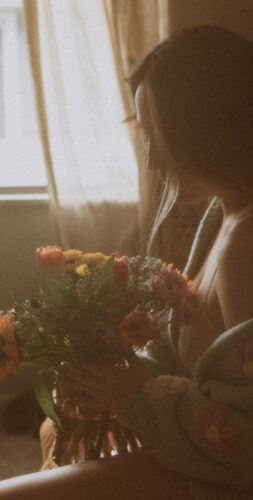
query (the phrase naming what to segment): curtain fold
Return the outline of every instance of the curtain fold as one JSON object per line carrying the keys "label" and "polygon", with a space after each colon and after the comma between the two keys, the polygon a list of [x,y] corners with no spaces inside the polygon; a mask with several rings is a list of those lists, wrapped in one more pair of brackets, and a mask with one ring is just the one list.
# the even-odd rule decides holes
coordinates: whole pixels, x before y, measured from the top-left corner
{"label": "curtain fold", "polygon": [[[167,34],[169,29],[169,0],[103,0],[105,10],[107,18],[117,71],[118,81],[127,116],[134,112],[134,101],[125,79],[130,73],[130,58],[138,61],[153,47],[156,42]],[[140,253],[145,254],[150,233],[161,194],[162,186],[160,181],[154,173],[147,171],[146,167],[145,154],[139,133],[129,127],[129,132],[138,163],[139,181],[139,193],[140,197],[139,210],[140,242],[139,247]],[[171,219],[169,215],[160,228],[152,248],[152,254],[159,256],[167,260],[170,258],[172,246],[172,224]]]}
{"label": "curtain fold", "polygon": [[[138,239],[137,210],[137,198],[134,178],[136,167],[136,160],[126,130],[119,121],[125,116],[118,88],[109,36],[102,4],[100,1],[64,0],[23,0],[25,18],[31,65],[36,96],[37,111],[49,185],[52,212],[57,223],[59,243],[66,247],[76,246],[88,251],[103,251],[108,253],[116,250],[131,254],[136,252],[136,243]],[[100,183],[103,183],[103,189],[109,193],[108,199],[100,193]],[[114,196],[113,185],[122,194]],[[101,65],[101,57],[105,64]],[[127,197],[130,192],[130,201]]]}
{"label": "curtain fold", "polygon": [[52,181],[48,185],[51,202],[51,212],[55,227],[57,238],[59,242],[61,241],[60,228],[57,221],[56,213],[58,205],[58,196],[57,189],[53,173],[53,166],[50,148],[48,130],[48,125],[46,111],[41,69],[40,46],[38,24],[38,15],[37,2],[32,0],[24,0],[23,3],[24,13],[29,51],[30,61],[34,83],[36,106],[38,113],[38,121],[40,134],[43,144],[43,151],[47,173],[47,177]]}
{"label": "curtain fold", "polygon": [[[129,125],[121,125],[114,158],[106,158],[107,152],[102,140],[104,133],[108,134],[106,140],[110,142],[121,118],[135,111],[134,102],[126,78],[129,74],[131,59],[140,60],[153,45],[169,31],[169,0],[108,0],[88,2],[80,0],[23,0],[31,63],[36,95],[38,116],[50,191],[52,213],[57,223],[59,242],[65,247],[78,246],[88,250],[117,251],[146,254],[149,236],[161,194],[161,182],[155,174],[147,171],[144,151],[138,131],[134,131]],[[107,173],[112,165],[124,161],[126,171],[138,164],[139,203],[124,201],[107,201],[96,203],[89,200],[85,180],[80,177],[80,170],[90,169],[90,176],[95,174],[99,177],[104,174],[97,166],[104,162]],[[94,46],[101,44],[101,58],[107,36],[110,42],[114,64],[109,62],[108,71],[119,84],[111,84],[114,96],[118,93],[123,103],[121,114],[116,120],[111,116],[110,103],[105,99],[96,99],[96,92],[100,91],[103,78],[95,59]],[[172,216],[168,216],[159,230],[152,249],[152,254],[168,260],[171,254],[172,242]],[[94,35],[89,24],[95,8],[98,24]],[[122,160],[122,152],[127,142],[132,145]],[[101,117],[99,126],[93,122],[93,115]],[[101,21],[103,13],[107,20],[107,27]],[[103,122],[104,129],[97,130]]]}

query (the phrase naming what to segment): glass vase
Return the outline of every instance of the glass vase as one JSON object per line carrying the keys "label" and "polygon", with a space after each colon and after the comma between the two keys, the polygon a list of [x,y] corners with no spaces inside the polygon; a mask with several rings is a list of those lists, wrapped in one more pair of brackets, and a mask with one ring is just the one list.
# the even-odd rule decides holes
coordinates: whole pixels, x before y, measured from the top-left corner
{"label": "glass vase", "polygon": [[111,415],[108,411],[96,412],[89,411],[85,412],[76,405],[75,411],[71,413],[64,411],[64,405],[60,404],[57,397],[56,383],[53,393],[53,398],[59,414],[64,431],[61,431],[54,423],[55,429],[55,445],[53,453],[53,461],[59,466],[118,455],[120,454],[133,453],[143,448],[143,443],[141,437],[131,430],[122,426],[119,422],[117,416]]}
{"label": "glass vase", "polygon": [[62,422],[64,429],[64,433],[56,427],[56,439],[53,457],[54,462],[59,466],[112,456],[123,454],[136,452],[143,447],[141,438],[131,430],[123,427],[119,422],[116,416],[111,416],[108,412],[104,412],[98,417],[80,420],[73,418],[62,417]]}

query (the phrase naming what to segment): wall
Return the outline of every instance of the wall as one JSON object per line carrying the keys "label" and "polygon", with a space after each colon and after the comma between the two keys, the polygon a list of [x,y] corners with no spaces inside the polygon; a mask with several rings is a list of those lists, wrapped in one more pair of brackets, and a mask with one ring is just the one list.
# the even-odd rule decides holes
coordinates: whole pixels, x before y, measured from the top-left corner
{"label": "wall", "polygon": [[244,36],[252,40],[253,40],[253,4],[252,0],[170,0],[170,24],[171,30],[180,29],[193,26],[206,24],[217,25],[235,31]]}
{"label": "wall", "polygon": [[44,246],[55,243],[55,234],[51,223],[48,205],[39,203],[23,202],[17,202],[0,203],[0,232],[1,236],[0,255],[0,308],[5,309],[11,306],[13,301],[9,294],[13,293],[18,300],[24,299],[32,292],[33,286],[33,275],[39,272],[34,253],[36,248],[40,246]]}
{"label": "wall", "polygon": [[[55,233],[50,218],[49,208],[47,204],[43,204],[40,202],[24,202],[14,201],[6,202],[0,201],[0,233],[1,237],[0,254],[0,308],[5,310],[13,305],[13,298],[9,296],[12,293],[19,302],[29,296],[34,291],[33,276],[40,273],[35,259],[34,252],[37,247],[44,246],[55,243]],[[25,370],[19,377],[9,376],[8,379],[0,384],[0,391],[3,393],[19,393],[31,386],[31,377],[29,372]]]}

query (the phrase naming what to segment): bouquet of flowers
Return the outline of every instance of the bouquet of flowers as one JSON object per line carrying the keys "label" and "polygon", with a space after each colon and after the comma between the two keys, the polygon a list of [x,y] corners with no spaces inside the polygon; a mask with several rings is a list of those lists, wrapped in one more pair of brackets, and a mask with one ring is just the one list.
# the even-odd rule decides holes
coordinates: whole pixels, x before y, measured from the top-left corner
{"label": "bouquet of flowers", "polygon": [[136,349],[147,349],[154,343],[158,342],[168,322],[168,313],[172,306],[180,323],[190,323],[196,309],[196,298],[192,282],[171,264],[167,264],[156,258],[139,256],[129,257],[116,253],[110,256],[99,253],[84,253],[78,249],[62,250],[58,245],[37,249],[36,256],[40,267],[45,271],[46,285],[42,286],[36,283],[36,292],[33,297],[13,306],[12,310],[0,315],[0,380],[6,377],[9,373],[18,374],[26,364],[35,369],[35,393],[44,412],[55,422],[59,429],[63,430],[61,418],[53,396],[55,373],[64,365],[80,371],[88,363],[127,365],[131,355]]}

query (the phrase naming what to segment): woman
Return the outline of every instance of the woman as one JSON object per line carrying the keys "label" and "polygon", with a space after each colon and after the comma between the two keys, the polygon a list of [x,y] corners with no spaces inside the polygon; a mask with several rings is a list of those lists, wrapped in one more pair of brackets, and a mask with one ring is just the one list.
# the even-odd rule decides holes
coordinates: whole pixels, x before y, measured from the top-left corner
{"label": "woman", "polygon": [[[168,336],[147,355],[134,359],[129,369],[89,366],[84,376],[70,372],[62,381],[63,393],[74,384],[83,395],[82,402],[88,408],[104,408],[117,413],[122,424],[140,432],[152,451],[87,462],[4,481],[0,484],[0,498],[7,500],[54,499],[152,499],[252,499],[251,489],[253,466],[253,338],[253,267],[252,263],[253,245],[253,168],[253,49],[252,44],[238,35],[216,27],[202,26],[174,34],[161,42],[142,61],[130,79],[136,104],[138,122],[146,137],[148,167],[159,172],[165,183],[166,200],[162,215],[177,201],[185,204],[196,203],[214,197],[200,224],[186,270],[194,282],[202,307],[193,325],[179,328],[173,320]],[[162,221],[159,215],[156,226]]]}

